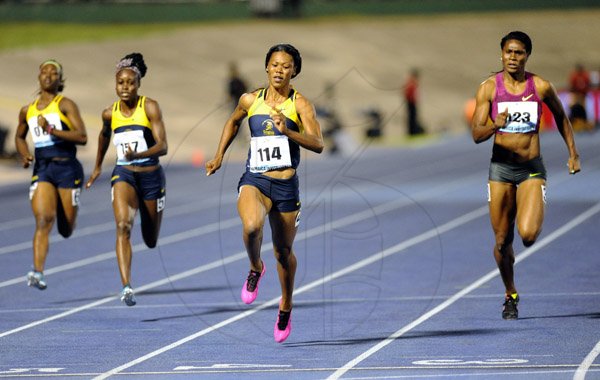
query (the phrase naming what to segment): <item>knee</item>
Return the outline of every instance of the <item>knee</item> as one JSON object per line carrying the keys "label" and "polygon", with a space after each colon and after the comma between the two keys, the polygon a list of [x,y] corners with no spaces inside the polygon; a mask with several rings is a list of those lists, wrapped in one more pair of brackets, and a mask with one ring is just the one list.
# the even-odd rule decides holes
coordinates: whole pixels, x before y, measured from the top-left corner
{"label": "knee", "polygon": [[507,236],[498,234],[500,235],[496,235],[496,248],[498,252],[504,255],[507,251],[508,248],[512,246],[513,240],[513,236],[511,235]]}
{"label": "knee", "polygon": [[41,215],[36,215],[36,229],[41,230],[47,230],[51,228],[54,222],[54,216],[49,214],[43,214]]}
{"label": "knee", "polygon": [[158,237],[144,237],[144,241],[147,247],[152,249],[156,247],[158,239],[156,238]]}
{"label": "knee", "polygon": [[262,226],[262,221],[255,219],[251,219],[253,220],[244,220],[243,223],[243,231],[246,236],[251,239],[257,238],[261,236],[262,232],[263,224]]}
{"label": "knee", "polygon": [[529,247],[533,245],[535,243],[535,239],[531,240],[527,240],[523,239],[523,244],[525,247]]}
{"label": "knee", "polygon": [[123,237],[129,237],[131,233],[132,228],[132,224],[130,221],[124,220],[119,220],[121,221],[117,221],[116,228],[117,235]]}
{"label": "knee", "polygon": [[523,245],[526,247],[530,247],[536,242],[537,238],[541,231],[525,229],[524,231],[520,231],[521,239],[523,241]]}
{"label": "knee", "polygon": [[72,234],[74,230],[75,226],[65,225],[61,226],[59,226],[58,231],[60,235],[64,238],[69,238]]}
{"label": "knee", "polygon": [[289,246],[275,246],[274,249],[275,259],[285,267],[293,256],[292,248]]}

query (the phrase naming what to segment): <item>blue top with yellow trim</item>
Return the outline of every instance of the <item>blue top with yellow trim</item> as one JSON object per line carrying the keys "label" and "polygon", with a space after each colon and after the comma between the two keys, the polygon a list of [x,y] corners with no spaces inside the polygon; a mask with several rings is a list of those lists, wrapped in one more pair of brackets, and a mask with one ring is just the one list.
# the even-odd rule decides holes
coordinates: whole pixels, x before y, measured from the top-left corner
{"label": "blue top with yellow trim", "polygon": [[72,130],[72,126],[69,120],[61,111],[59,105],[64,96],[58,94],[43,110],[38,109],[39,98],[29,105],[27,110],[26,119],[35,147],[35,160],[57,158],[75,158],[77,149],[75,144],[61,139],[47,133],[43,128],[39,126],[37,120],[39,115],[43,116],[51,127],[58,130]]}
{"label": "blue top with yellow trim", "polygon": [[121,100],[117,100],[112,107],[111,129],[114,133],[113,142],[117,151],[117,165],[153,166],[159,163],[158,157],[151,157],[135,159],[130,161],[126,159],[125,155],[129,149],[139,153],[144,151],[156,144],[155,140],[152,134],[152,126],[145,112],[145,96],[139,96],[135,109],[131,116],[127,116],[123,115],[120,109]]}
{"label": "blue top with yellow trim", "polygon": [[[259,89],[256,97],[248,112],[248,120],[251,137],[251,143],[246,164],[246,169],[252,172],[264,172],[275,169],[290,167],[296,169],[300,161],[300,148],[298,144],[284,136],[276,127],[269,113],[274,109],[264,101],[268,89]],[[276,107],[286,117],[285,122],[288,129],[301,133],[304,129],[296,108],[296,90],[291,89],[287,99]]]}

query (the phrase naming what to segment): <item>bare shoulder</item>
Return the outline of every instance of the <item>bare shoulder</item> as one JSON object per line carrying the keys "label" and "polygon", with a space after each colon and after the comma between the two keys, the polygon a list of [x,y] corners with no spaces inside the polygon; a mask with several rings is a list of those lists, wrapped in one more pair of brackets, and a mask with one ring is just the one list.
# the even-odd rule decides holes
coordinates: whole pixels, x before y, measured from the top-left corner
{"label": "bare shoulder", "polygon": [[553,92],[554,92],[554,88],[551,82],[536,74],[532,74],[533,79],[536,89],[541,97],[544,98],[549,94]]}
{"label": "bare shoulder", "polygon": [[312,104],[309,99],[302,95],[303,94],[297,91],[295,97],[296,105],[301,108],[308,107],[312,107]]}
{"label": "bare shoulder", "polygon": [[482,82],[480,84],[480,88],[490,89],[495,90],[496,86],[496,81],[495,76],[490,76]]}
{"label": "bare shoulder", "polygon": [[106,121],[110,121],[112,118],[112,105],[107,107],[103,110],[101,115],[103,120]]}
{"label": "bare shoulder", "polygon": [[59,108],[64,111],[77,110],[78,108],[77,104],[70,98],[65,96],[63,96],[60,100],[59,104]]}
{"label": "bare shoulder", "polygon": [[482,100],[484,99],[491,100],[496,90],[496,83],[495,76],[491,76],[482,82],[481,82],[477,90],[477,98]]}
{"label": "bare shoulder", "polygon": [[239,100],[239,104],[243,109],[248,110],[254,102],[255,101],[257,96],[261,89],[257,89],[257,90],[250,92],[242,94]]}
{"label": "bare shoulder", "polygon": [[158,102],[154,99],[149,97],[145,97],[145,101],[144,104],[146,108],[150,107],[151,108],[159,108],[159,106]]}

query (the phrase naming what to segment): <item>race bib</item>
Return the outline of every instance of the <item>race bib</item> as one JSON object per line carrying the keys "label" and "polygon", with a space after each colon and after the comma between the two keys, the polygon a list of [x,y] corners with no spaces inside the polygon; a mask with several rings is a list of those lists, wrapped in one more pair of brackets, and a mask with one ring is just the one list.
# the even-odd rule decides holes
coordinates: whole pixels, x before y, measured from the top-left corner
{"label": "race bib", "polygon": [[507,125],[498,131],[505,133],[528,133],[536,131],[538,123],[538,106],[537,102],[522,102],[502,102],[498,103],[498,113],[504,112],[508,108],[509,117],[508,115]]}
{"label": "race bib", "polygon": [[131,130],[129,131],[121,132],[114,134],[113,143],[115,145],[117,152],[117,165],[127,165],[133,163],[140,163],[149,160],[149,158],[137,159],[130,161],[127,160],[125,155],[130,149],[135,152],[142,152],[148,149],[143,130]]}
{"label": "race bib", "polygon": [[279,135],[277,136],[271,136],[251,137],[250,155],[250,171],[254,173],[260,173],[279,168],[291,167],[291,159],[288,140],[287,136]]}
{"label": "race bib", "polygon": [[[55,141],[52,135],[48,134],[42,127],[38,125],[38,115],[32,117],[28,120],[28,124],[30,128],[31,134],[34,144],[35,148],[40,148],[54,145]],[[58,130],[62,130],[62,124],[60,118],[58,114],[47,114],[43,116],[51,127]]]}

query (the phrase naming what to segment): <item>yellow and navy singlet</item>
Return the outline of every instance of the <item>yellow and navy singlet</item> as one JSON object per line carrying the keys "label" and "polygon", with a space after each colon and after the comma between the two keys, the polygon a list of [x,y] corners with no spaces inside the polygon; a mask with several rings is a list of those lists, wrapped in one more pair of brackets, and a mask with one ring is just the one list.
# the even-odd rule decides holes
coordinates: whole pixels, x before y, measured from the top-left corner
{"label": "yellow and navy singlet", "polygon": [[159,161],[158,157],[153,157],[141,158],[128,161],[125,157],[126,152],[130,149],[136,152],[142,152],[147,150],[156,143],[152,134],[152,127],[150,122],[147,117],[145,110],[145,96],[140,96],[135,109],[131,116],[127,117],[122,114],[120,108],[120,100],[116,101],[112,107],[111,129],[114,133],[113,143],[117,151],[117,165],[125,165],[148,166],[157,165]]}
{"label": "yellow and navy singlet", "polygon": [[[290,140],[277,129],[269,114],[274,109],[265,102],[266,89],[260,89],[255,100],[248,111],[248,119],[251,137],[251,143],[246,164],[247,170],[254,173],[262,173],[271,170],[291,167],[296,169],[300,161],[300,148],[298,144]],[[287,128],[302,133],[303,127],[299,116],[296,111],[295,101],[297,92],[292,88],[287,99],[281,104],[276,107],[286,117],[285,121]]]}
{"label": "yellow and navy singlet", "polygon": [[38,124],[38,116],[42,115],[53,128],[59,130],[72,130],[72,126],[69,120],[61,111],[59,105],[64,96],[58,94],[44,109],[38,110],[39,97],[32,103],[28,107],[26,117],[27,124],[31,133],[35,148],[35,156],[36,160],[43,159],[48,159],[57,157],[64,158],[75,158],[76,154],[76,147],[74,143],[66,141],[49,134],[42,128]]}

